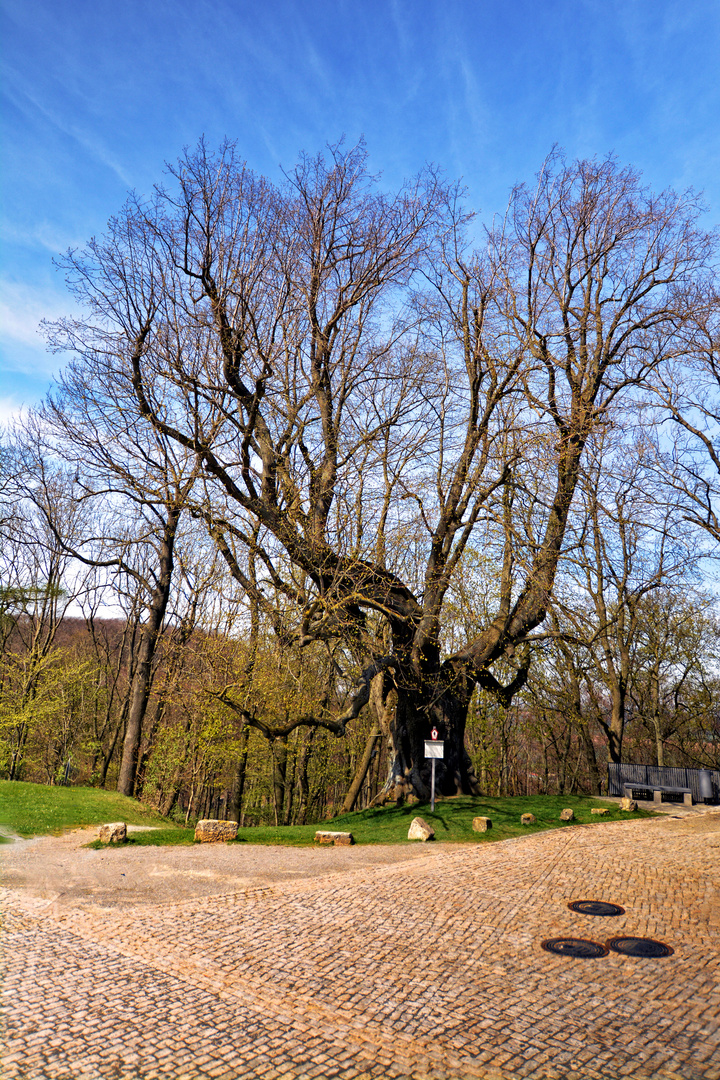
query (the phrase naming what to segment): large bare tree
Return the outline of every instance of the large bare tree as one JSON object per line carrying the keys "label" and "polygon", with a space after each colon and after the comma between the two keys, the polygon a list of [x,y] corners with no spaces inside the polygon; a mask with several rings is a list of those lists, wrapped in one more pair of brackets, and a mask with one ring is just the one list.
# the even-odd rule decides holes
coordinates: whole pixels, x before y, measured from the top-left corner
{"label": "large bare tree", "polygon": [[[388,195],[368,173],[364,148],[331,147],[326,157],[303,158],[278,186],[256,177],[239,162],[230,144],[213,155],[203,145],[183,157],[151,200],[132,199],[102,237],[65,259],[71,286],[87,311],[86,320],[55,327],[55,341],[83,354],[112,353],[118,378],[132,387],[138,416],[161,437],[195,455],[203,470],[204,494],[195,505],[240,584],[262,596],[264,586],[244,579],[239,549],[251,549],[267,580],[290,601],[298,617],[285,631],[298,646],[324,637],[345,640],[347,659],[364,669],[334,727],[341,733],[383,678],[380,696],[394,699],[389,732],[394,747],[385,796],[428,795],[423,739],[436,724],[447,747],[439,784],[445,793],[477,790],[463,739],[467,707],[476,684],[507,702],[526,679],[531,633],[546,617],[586,442],[612,406],[682,347],[682,331],[713,244],[697,227],[694,199],[646,192],[635,173],[611,160],[571,163],[551,154],[533,186],[515,189],[504,221],[487,232],[480,255],[469,250],[470,221],[455,190],[430,171]],[[472,535],[497,560],[499,587],[492,615],[472,639],[446,652],[442,620],[447,592]],[[497,676],[497,662],[511,674],[504,683]]]}
{"label": "large bare tree", "polygon": [[692,300],[693,315],[684,328],[687,346],[680,360],[659,371],[653,381],[653,386],[665,416],[671,419],[674,430],[671,436],[664,430],[657,442],[660,471],[665,481],[679,495],[685,518],[704,533],[709,542],[707,553],[716,558],[720,549],[720,290],[711,287],[696,288]]}

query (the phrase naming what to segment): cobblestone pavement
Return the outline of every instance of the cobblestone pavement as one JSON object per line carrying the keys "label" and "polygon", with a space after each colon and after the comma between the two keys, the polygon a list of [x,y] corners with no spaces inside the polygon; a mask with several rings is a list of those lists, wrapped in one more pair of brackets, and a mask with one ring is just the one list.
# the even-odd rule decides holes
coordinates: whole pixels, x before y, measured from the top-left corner
{"label": "cobblestone pavement", "polygon": [[[260,1078],[267,1080],[405,1078],[435,1080],[620,1080],[720,1080],[720,813],[574,827],[496,844],[455,846],[393,865],[364,866],[324,877],[277,883],[189,901],[119,908],[34,906],[19,890],[6,890],[4,906],[4,1080],[180,1080]],[[600,959],[573,959],[541,951],[541,940],[564,935],[601,940],[620,935],[654,937],[673,947],[673,956],[658,960],[609,955]],[[573,914],[566,906],[574,898],[621,903],[626,914],[612,919]]]}

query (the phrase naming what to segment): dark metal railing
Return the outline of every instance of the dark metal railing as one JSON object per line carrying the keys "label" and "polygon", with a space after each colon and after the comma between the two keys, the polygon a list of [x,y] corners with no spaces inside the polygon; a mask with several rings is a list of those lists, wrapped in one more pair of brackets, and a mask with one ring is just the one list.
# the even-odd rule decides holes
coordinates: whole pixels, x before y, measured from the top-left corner
{"label": "dark metal railing", "polygon": [[[694,802],[720,802],[720,770],[712,769],[707,770],[672,767],[664,767],[619,763],[609,763],[608,768],[608,795],[621,796],[625,794],[623,784],[634,784],[639,789],[646,788],[650,789],[654,786],[686,787],[691,789]],[[712,790],[712,796],[708,791],[708,777]]]}

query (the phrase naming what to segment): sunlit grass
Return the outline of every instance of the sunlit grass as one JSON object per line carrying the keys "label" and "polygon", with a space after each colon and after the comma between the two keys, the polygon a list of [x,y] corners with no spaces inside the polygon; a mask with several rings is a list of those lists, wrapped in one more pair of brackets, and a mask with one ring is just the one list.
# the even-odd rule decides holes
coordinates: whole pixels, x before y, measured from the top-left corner
{"label": "sunlit grass", "polygon": [[[565,828],[574,824],[597,824],[602,821],[627,820],[631,818],[652,816],[652,812],[639,810],[632,814],[620,810],[618,806],[594,798],[573,796],[534,796],[505,798],[459,797],[436,801],[435,812],[431,814],[429,804],[371,809],[344,815],[318,823],[300,826],[266,826],[239,829],[236,844],[252,844],[298,846],[312,846],[317,830],[350,831],[357,844],[415,844],[406,838],[413,817],[420,816],[434,828],[436,842],[455,843],[485,843],[525,836],[548,829]],[[176,829],[171,835],[164,831],[134,834],[127,842],[136,845],[194,843],[194,829]],[[481,834],[472,830],[472,819],[477,816],[491,817],[493,825],[490,831]],[[560,811],[566,807],[574,809],[575,821],[570,823],[560,821]],[[523,813],[533,813],[537,820],[536,825],[524,826],[519,823]],[[600,816],[591,814],[592,807],[607,808],[608,814]]]}
{"label": "sunlit grass", "polygon": [[[408,843],[407,831],[414,816],[421,816],[435,829],[435,841],[449,843],[487,843],[531,834],[548,829],[569,827],[558,819],[564,807],[573,808],[576,824],[594,824],[652,815],[651,811],[638,810],[633,814],[621,811],[618,806],[595,798],[565,795],[501,798],[479,797],[460,797],[438,800],[433,814],[428,804],[370,809],[307,825],[250,827],[239,829],[236,844],[311,846],[317,830],[350,831],[357,844],[387,844]],[[10,781],[0,781],[0,827],[22,837],[60,832],[64,830],[114,821],[124,821],[129,824],[154,826],[153,830],[130,834],[128,844],[139,846],[161,846],[194,843],[194,829],[176,826],[139,802],[116,793],[92,788],[50,786]],[[472,819],[477,816],[490,817],[493,824],[489,833],[473,832]],[[534,826],[521,826],[520,819],[522,813],[533,813],[538,821]],[[609,812],[601,817],[591,814],[592,807],[606,807]]]}
{"label": "sunlit grass", "polygon": [[0,781],[0,826],[21,837],[58,833],[69,829],[115,821],[154,826],[161,825],[169,832],[171,824],[152,810],[136,800],[117,793],[94,788],[52,786],[14,781]]}

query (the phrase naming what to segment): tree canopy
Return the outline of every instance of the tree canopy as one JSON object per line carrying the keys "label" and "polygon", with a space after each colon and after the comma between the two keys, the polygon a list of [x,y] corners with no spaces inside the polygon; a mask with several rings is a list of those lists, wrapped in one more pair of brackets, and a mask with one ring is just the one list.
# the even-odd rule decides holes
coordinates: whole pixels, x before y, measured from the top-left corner
{"label": "tree canopy", "polygon": [[[527,680],[536,632],[549,615],[559,566],[579,536],[569,525],[579,486],[587,492],[586,449],[630,410],[638,410],[654,379],[675,365],[707,362],[707,313],[717,301],[713,236],[702,230],[696,196],[648,192],[635,171],[610,159],[570,162],[553,151],[532,184],[514,189],[505,216],[484,230],[463,203],[463,192],[430,168],[391,194],[369,173],[365,148],[335,145],[316,157],[304,156],[278,185],[250,172],[229,142],[213,153],[202,143],[182,157],[150,198],[132,196],[101,237],[63,259],[69,284],[86,314],[49,326],[50,343],[73,356],[42,418],[59,448],[82,445],[99,472],[127,479],[139,503],[185,513],[202,526],[256,615],[266,620],[284,647],[337,649],[346,674],[356,670],[343,703],[319,693],[314,719],[340,734],[374,695],[393,747],[385,797],[428,794],[422,741],[436,725],[447,748],[439,783],[446,794],[478,790],[464,735],[468,708],[476,686],[506,707]],[[482,617],[462,641],[448,617],[456,587],[477,551],[496,569]],[[243,711],[236,686],[223,689],[225,705]]]}

